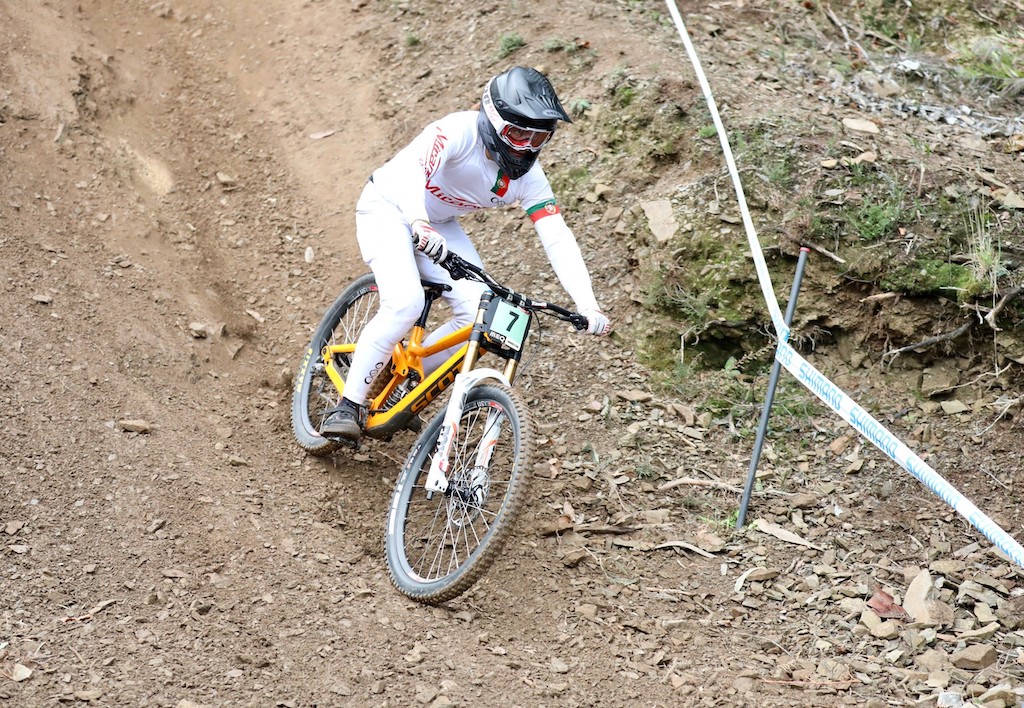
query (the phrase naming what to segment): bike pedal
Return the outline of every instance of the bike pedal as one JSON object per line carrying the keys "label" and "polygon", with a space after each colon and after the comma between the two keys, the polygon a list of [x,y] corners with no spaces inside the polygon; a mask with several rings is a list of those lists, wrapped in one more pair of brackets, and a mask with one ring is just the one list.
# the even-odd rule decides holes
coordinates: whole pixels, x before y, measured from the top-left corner
{"label": "bike pedal", "polygon": [[355,450],[359,450],[360,444],[360,439],[349,439],[338,435],[322,434],[323,437],[332,442]]}
{"label": "bike pedal", "polygon": [[422,420],[419,416],[415,416],[410,419],[406,425],[406,429],[418,433],[422,428]]}

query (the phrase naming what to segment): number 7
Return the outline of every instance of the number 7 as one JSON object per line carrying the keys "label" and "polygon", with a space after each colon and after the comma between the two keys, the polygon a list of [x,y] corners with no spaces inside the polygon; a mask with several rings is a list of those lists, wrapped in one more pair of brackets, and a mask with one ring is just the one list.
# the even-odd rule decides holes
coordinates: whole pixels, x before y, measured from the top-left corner
{"label": "number 7", "polygon": [[510,311],[511,318],[512,318],[506,329],[507,332],[511,332],[513,327],[515,326],[520,316],[516,311]]}

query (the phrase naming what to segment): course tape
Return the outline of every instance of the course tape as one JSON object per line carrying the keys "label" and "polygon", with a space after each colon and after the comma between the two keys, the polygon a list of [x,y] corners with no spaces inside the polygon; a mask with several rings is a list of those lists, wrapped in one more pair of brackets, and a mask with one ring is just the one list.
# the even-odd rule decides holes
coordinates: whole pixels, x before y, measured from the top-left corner
{"label": "course tape", "polygon": [[775,294],[766,262],[748,208],[739,174],[728,140],[727,135],[709,84],[674,0],[667,0],[668,9],[682,39],[700,85],[719,138],[724,155],[734,186],[736,196],[758,277],[759,283],[773,323],[780,341],[788,341],[790,327],[786,325]]}
{"label": "course tape", "polygon": [[786,342],[780,342],[776,354],[777,360],[805,386],[874,445],[909,472],[978,530],[1019,567],[1024,567],[1024,548],[1011,536],[889,431],[850,397],[807,361]]}
{"label": "course tape", "polygon": [[1006,532],[846,394],[797,353],[788,343],[790,331],[781,313],[761,246],[751,219],[727,135],[706,77],[674,0],[666,0],[667,7],[686,49],[711,114],[732,179],[761,289],[779,339],[776,357],[787,370],[860,433],[942,499],[1017,565],[1024,568],[1024,548]]}

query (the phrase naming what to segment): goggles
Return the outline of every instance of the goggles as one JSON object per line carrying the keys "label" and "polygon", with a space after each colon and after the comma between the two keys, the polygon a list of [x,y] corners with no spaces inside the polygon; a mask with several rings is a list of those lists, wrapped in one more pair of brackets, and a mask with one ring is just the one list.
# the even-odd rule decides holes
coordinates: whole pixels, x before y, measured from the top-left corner
{"label": "goggles", "polygon": [[516,125],[502,118],[493,103],[488,85],[483,94],[482,101],[485,113],[500,139],[515,150],[537,152],[549,141],[554,134],[554,130],[548,130],[527,128]]}

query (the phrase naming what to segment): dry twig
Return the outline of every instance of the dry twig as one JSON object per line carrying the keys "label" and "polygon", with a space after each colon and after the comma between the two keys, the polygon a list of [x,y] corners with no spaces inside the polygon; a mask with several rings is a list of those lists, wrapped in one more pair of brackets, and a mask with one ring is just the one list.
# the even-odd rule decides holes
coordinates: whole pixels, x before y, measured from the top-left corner
{"label": "dry twig", "polygon": [[1016,0],[999,0],[1003,4],[1009,5],[1024,13],[1024,5],[1019,2],[1016,2]]}
{"label": "dry twig", "polygon": [[891,38],[884,35],[884,34],[870,30],[865,29],[864,32],[865,35],[894,47],[904,53],[908,51],[905,47]]}
{"label": "dry twig", "polygon": [[861,58],[866,62],[870,62],[869,56],[860,44],[850,37],[847,26],[838,18],[829,6],[825,11],[829,18],[841,32],[846,42],[848,48],[853,47]]}
{"label": "dry twig", "polygon": [[902,353],[913,350],[917,350],[943,342],[956,339],[983,321],[995,331],[1000,331],[995,322],[996,317],[1006,306],[1012,300],[1024,290],[1024,285],[1018,285],[1008,290],[999,301],[983,318],[971,319],[949,332],[931,337],[910,345],[886,352],[882,357],[883,364],[889,365]]}
{"label": "dry twig", "polygon": [[997,399],[991,406],[999,405],[1000,409],[991,423],[978,433],[978,435],[983,435],[995,426],[1001,420],[1005,417],[1011,408],[1024,402],[1024,396],[1019,396],[1016,398],[1007,400]]}
{"label": "dry twig", "polygon": [[995,318],[998,314],[1007,304],[1011,300],[1024,291],[1024,285],[1018,285],[1008,291],[984,318],[985,322],[995,331],[1000,331],[995,322]]}
{"label": "dry twig", "polygon": [[860,683],[860,679],[855,679],[835,681],[819,681],[811,680],[807,681],[791,680],[775,680],[762,678],[761,681],[768,684],[785,685],[814,686],[833,686],[848,685]]}
{"label": "dry twig", "polygon": [[821,246],[809,241],[801,241],[802,244],[831,259],[841,264],[845,264],[846,262],[843,258],[829,251]]}
{"label": "dry twig", "polygon": [[681,486],[700,486],[720,489],[741,494],[742,490],[734,486],[719,482],[705,480],[701,480],[688,477],[683,477],[665,483],[658,487],[658,491],[666,491]]}
{"label": "dry twig", "polygon": [[955,339],[970,330],[977,323],[973,320],[969,320],[953,331],[927,338],[917,343],[886,352],[882,357],[883,364],[889,365],[902,353],[927,347],[946,341]]}

